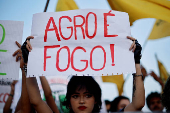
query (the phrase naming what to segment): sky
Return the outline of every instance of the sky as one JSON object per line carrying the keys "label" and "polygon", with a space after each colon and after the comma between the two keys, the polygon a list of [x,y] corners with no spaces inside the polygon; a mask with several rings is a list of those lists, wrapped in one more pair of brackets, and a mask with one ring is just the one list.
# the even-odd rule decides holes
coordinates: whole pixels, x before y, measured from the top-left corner
{"label": "sky", "polygon": [[[147,72],[150,72],[152,70],[159,76],[159,72],[157,62],[155,56],[156,53],[158,58],[163,64],[169,73],[170,71],[170,59],[169,61],[170,55],[170,36],[168,37],[163,38],[155,40],[152,40],[146,41],[150,33],[154,24],[155,20],[156,19],[150,18],[146,18],[148,19],[142,19],[135,21],[131,27],[131,35],[137,39],[142,46],[146,42],[146,44],[144,48],[143,47],[143,52],[141,61],[142,65],[146,68]],[[0,20],[7,20],[24,21],[23,40],[21,41],[25,41],[26,37],[31,35],[31,31],[32,19],[33,14],[43,12],[46,2],[46,0],[0,0]],[[76,3],[80,9],[111,9],[109,5],[106,0],[75,0]],[[111,83],[103,83],[102,86],[102,91],[104,99],[112,100],[118,95],[118,91],[116,89],[116,85],[115,85]],[[145,93],[146,97],[151,91],[156,91],[161,92],[161,88],[159,84],[150,76],[149,76],[145,79],[144,83],[145,87]],[[132,93],[132,78],[131,74],[127,80],[126,80],[124,88],[124,95],[129,97],[131,101]],[[47,12],[54,12],[57,2],[57,0],[50,0]],[[143,111],[149,111],[146,105],[143,109]],[[124,74],[124,78],[128,77]]]}

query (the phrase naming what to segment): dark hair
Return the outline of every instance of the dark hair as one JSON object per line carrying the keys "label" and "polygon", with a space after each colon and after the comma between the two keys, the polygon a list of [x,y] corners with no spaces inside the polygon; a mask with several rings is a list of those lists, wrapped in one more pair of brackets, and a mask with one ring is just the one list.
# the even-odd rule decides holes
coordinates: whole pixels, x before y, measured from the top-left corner
{"label": "dark hair", "polygon": [[109,111],[114,112],[118,111],[118,108],[117,110],[119,102],[123,99],[125,99],[129,100],[130,99],[124,96],[119,96],[117,97],[111,102],[111,106]]}
{"label": "dark hair", "polygon": [[112,103],[108,100],[105,100],[105,103],[106,105]]}
{"label": "dark hair", "polygon": [[169,112],[170,110],[170,77],[169,77],[166,82],[165,85],[164,89],[163,90],[162,98],[162,102],[163,106],[167,109],[165,110]]}
{"label": "dark hair", "polygon": [[156,92],[152,92],[147,96],[146,101],[148,108],[150,108],[150,100],[155,97],[157,97],[161,99],[161,97],[160,93]]}
{"label": "dark hair", "polygon": [[90,76],[73,76],[70,80],[67,86],[67,91],[66,95],[65,100],[63,103],[63,105],[65,105],[70,111],[70,113],[72,113],[73,112],[71,108],[68,107],[71,105],[70,102],[71,95],[74,94],[78,87],[79,89],[77,90],[83,89],[81,88],[86,88],[87,91],[93,95],[94,95],[95,100],[96,104],[95,104],[92,112],[99,112],[101,108],[102,103],[101,100],[101,89],[97,82]]}

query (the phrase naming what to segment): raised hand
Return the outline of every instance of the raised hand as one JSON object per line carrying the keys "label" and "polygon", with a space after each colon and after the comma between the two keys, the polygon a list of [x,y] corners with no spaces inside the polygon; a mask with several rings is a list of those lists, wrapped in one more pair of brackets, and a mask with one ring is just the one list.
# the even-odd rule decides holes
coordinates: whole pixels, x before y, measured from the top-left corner
{"label": "raised hand", "polygon": [[15,44],[16,42],[16,45],[20,48],[14,52],[13,55],[14,56],[16,56],[16,61],[17,63],[20,59],[20,68],[23,68],[24,64],[22,56],[21,46],[16,40]]}
{"label": "raised hand", "polygon": [[144,80],[147,75],[148,77],[148,74],[145,68],[141,65],[141,71],[143,75],[143,78]]}
{"label": "raised hand", "polygon": [[11,91],[14,92],[15,90],[15,85],[18,81],[17,80],[13,80],[13,82],[11,84]]}
{"label": "raised hand", "polygon": [[152,70],[150,74],[157,82],[160,82],[158,83],[162,86],[162,90],[164,88],[164,84],[162,80],[161,80]]}
{"label": "raised hand", "polygon": [[34,37],[33,36],[29,36],[29,38],[28,36],[26,40],[21,47],[23,57],[24,61],[24,63],[27,63],[28,61],[28,56],[30,51],[31,53],[32,47],[30,43],[30,39],[34,39]]}
{"label": "raised hand", "polygon": [[128,49],[131,50],[133,49],[135,61],[136,64],[140,64],[140,60],[142,55],[141,54],[142,47],[141,46],[135,38],[128,36],[127,37],[127,38],[133,41],[133,42],[130,48]]}

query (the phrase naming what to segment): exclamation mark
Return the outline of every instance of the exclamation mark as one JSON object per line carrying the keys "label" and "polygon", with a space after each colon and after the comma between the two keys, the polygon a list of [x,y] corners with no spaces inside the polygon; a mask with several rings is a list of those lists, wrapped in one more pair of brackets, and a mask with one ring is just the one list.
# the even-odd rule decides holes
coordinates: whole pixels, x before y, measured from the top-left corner
{"label": "exclamation mark", "polygon": [[111,52],[112,64],[110,65],[115,66],[114,61],[114,44],[110,44],[110,50]]}

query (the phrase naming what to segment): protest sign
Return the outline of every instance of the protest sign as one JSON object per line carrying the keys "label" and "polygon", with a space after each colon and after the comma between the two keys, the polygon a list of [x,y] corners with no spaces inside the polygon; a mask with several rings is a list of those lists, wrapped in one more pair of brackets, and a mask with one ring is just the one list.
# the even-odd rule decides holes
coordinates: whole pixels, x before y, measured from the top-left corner
{"label": "protest sign", "polygon": [[1,88],[0,93],[0,109],[4,109],[3,108],[7,100],[11,89],[10,84],[8,84],[4,85],[0,84],[0,90]]}
{"label": "protest sign", "polygon": [[16,63],[16,58],[11,55],[18,49],[18,48],[16,44],[15,45],[15,41],[18,41],[20,44],[22,40],[23,26],[23,22],[18,21],[14,21],[0,20],[0,79],[6,79],[4,78],[14,79],[18,79],[19,75],[19,63],[20,62]]}
{"label": "protest sign", "polygon": [[29,55],[28,62],[28,76],[47,75],[54,75],[52,76],[61,75],[98,75],[114,74],[131,73],[135,72],[134,53],[128,50],[133,42],[126,37],[130,35],[130,29],[129,18],[127,13],[110,10],[106,10],[86,9],[81,10],[77,10],[58,12],[44,13],[34,14],[33,16],[32,33],[31,33],[34,39],[30,41],[33,48]]}
{"label": "protest sign", "polygon": [[21,96],[22,86],[22,79],[19,79],[17,83],[15,85],[15,89],[13,99],[11,106],[12,111],[16,111],[15,110],[17,106],[17,104]]}

